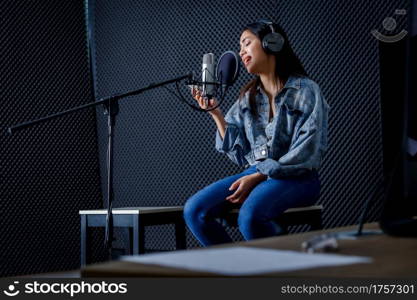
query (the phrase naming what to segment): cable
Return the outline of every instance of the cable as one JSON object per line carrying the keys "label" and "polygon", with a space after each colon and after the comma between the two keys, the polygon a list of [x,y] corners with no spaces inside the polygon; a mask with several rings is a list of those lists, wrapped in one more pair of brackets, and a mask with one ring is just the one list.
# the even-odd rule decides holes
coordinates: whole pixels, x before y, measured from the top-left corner
{"label": "cable", "polygon": [[[223,103],[227,93],[229,87],[227,85],[224,90],[224,92],[222,87],[220,88],[220,92],[219,97],[220,95],[220,100],[217,105],[213,107],[208,109],[204,109],[188,102],[183,95],[180,90],[179,83],[175,82],[177,93],[176,93],[167,87],[163,86],[166,90],[188,106],[197,111],[204,112],[209,112],[216,109],[221,106],[222,102]],[[193,83],[199,85],[202,83],[194,81],[190,83]],[[216,95],[214,96],[217,96],[217,92]]]}

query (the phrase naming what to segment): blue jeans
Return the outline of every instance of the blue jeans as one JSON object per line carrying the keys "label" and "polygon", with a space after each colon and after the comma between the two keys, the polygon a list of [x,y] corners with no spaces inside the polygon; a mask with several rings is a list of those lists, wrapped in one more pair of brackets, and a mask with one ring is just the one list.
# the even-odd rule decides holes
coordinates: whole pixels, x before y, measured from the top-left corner
{"label": "blue jeans", "polygon": [[[281,179],[276,179],[270,178],[258,184],[250,193],[240,208],[238,219],[238,223],[239,229],[245,240],[267,237],[285,233],[286,229],[274,221],[288,208],[313,205],[318,199],[320,192],[320,183],[317,172],[313,171],[307,175],[297,177]],[[190,197],[185,204],[184,211],[184,219],[189,229],[202,245],[206,246],[224,243],[232,242],[232,240],[224,228],[216,219],[229,210],[237,206],[224,199],[235,192],[228,189],[233,182],[242,177],[257,172],[256,166],[251,166],[243,172],[220,180],[211,184]]]}

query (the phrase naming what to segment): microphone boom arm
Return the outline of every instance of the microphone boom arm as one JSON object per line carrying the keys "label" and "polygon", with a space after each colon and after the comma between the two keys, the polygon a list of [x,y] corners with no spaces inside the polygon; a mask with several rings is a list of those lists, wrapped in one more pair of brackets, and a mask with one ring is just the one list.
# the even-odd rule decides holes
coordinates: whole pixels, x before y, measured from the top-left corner
{"label": "microphone boom arm", "polygon": [[108,97],[104,97],[97,101],[88,103],[83,105],[30,121],[25,122],[15,125],[9,127],[7,132],[11,135],[18,131],[46,121],[50,120],[95,106],[103,105],[105,109],[105,113],[108,118],[108,141],[107,164],[107,212],[106,219],[105,242],[105,247],[107,248],[110,259],[112,255],[113,228],[112,205],[114,197],[113,186],[113,147],[114,127],[117,115],[119,110],[118,105],[119,100],[127,97],[137,95],[149,90],[164,86],[171,83],[176,83],[178,86],[178,82],[183,80],[192,78],[192,73],[169,80],[157,83],[152,83],[145,87],[140,89],[131,91],[121,94],[115,94]]}

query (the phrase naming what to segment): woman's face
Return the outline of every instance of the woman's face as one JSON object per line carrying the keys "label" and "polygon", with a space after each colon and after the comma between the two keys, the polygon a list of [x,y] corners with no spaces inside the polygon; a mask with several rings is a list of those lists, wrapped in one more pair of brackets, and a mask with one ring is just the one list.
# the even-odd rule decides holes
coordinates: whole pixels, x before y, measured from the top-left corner
{"label": "woman's face", "polygon": [[242,34],[240,38],[240,50],[239,54],[245,67],[249,73],[254,74],[266,73],[267,72],[274,69],[275,63],[275,57],[266,53],[262,47],[260,39],[254,34],[250,30],[245,30]]}

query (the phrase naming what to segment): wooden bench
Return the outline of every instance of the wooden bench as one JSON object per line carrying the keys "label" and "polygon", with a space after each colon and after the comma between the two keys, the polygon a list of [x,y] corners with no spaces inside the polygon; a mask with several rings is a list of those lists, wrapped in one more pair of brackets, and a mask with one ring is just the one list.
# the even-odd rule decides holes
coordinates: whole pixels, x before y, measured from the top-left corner
{"label": "wooden bench", "polygon": [[[176,249],[186,249],[186,235],[185,224],[183,216],[183,206],[172,206],[170,207],[135,207],[115,208],[112,210],[114,227],[118,227],[127,228],[129,233],[128,237],[129,245],[128,254],[141,254],[145,252],[145,226],[171,224],[175,224],[175,235]],[[310,225],[310,230],[318,230],[322,228],[322,212],[323,208],[320,204],[315,206],[302,207],[287,209],[279,219],[280,224],[287,226],[305,224]],[[107,210],[105,209],[97,209],[95,210],[80,210],[79,213],[81,221],[81,267],[90,262],[89,228],[94,227],[105,227]],[[227,215],[221,217],[221,222],[225,225],[232,226],[236,226],[239,208],[236,208],[227,213]]]}

